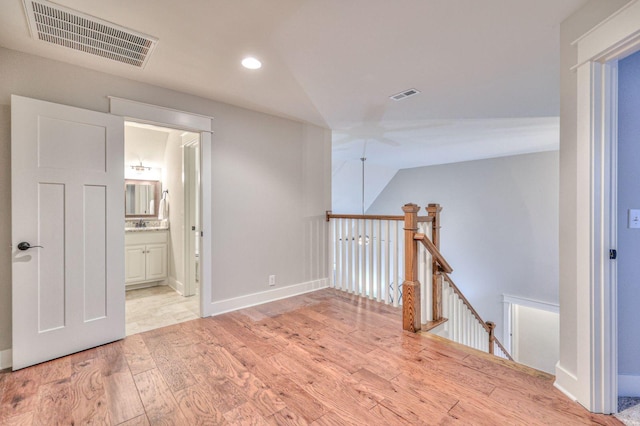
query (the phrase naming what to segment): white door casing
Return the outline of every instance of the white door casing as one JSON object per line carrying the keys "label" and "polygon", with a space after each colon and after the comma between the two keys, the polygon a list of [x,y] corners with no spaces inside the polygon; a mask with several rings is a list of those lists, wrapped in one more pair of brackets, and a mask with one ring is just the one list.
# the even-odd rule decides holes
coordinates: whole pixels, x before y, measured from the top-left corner
{"label": "white door casing", "polygon": [[[13,370],[18,369],[123,338],[125,334],[124,250],[123,159],[124,125],[121,117],[22,97],[13,95],[11,100],[12,122],[12,260]],[[23,241],[44,247],[20,251],[16,246]]]}
{"label": "white door casing", "polygon": [[200,223],[202,234],[200,245],[200,268],[199,272],[200,298],[200,317],[210,316],[214,311],[213,307],[212,262],[213,242],[212,209],[213,205],[212,190],[212,117],[202,115],[115,97],[110,97],[110,112],[128,120],[161,126],[196,132],[200,133]]}
{"label": "white door casing", "polygon": [[183,173],[185,225],[185,230],[183,246],[184,258],[184,296],[192,296],[196,294],[197,290],[197,274],[199,255],[201,251],[200,244],[201,241],[200,234],[201,227],[200,222],[200,166],[199,162],[200,156],[200,151],[199,134],[194,140],[192,135],[187,135],[183,137]]}
{"label": "white door casing", "polygon": [[576,258],[576,306],[577,318],[560,319],[577,325],[577,346],[575,350],[577,365],[576,371],[568,371],[559,363],[556,368],[556,386],[593,412],[612,413],[617,412],[617,301],[615,261],[609,260],[609,249],[616,248],[616,217],[617,77],[617,61],[637,51],[640,45],[640,1],[633,0],[573,43],[577,48],[578,59],[574,68],[577,73],[577,188],[576,201],[578,214],[576,226],[578,236]]}

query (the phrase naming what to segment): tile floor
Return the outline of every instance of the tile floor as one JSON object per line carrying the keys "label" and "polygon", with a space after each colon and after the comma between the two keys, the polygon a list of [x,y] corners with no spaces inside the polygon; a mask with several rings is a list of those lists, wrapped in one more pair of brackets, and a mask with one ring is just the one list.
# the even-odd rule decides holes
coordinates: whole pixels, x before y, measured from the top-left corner
{"label": "tile floor", "polygon": [[199,296],[183,297],[168,286],[161,286],[126,291],[126,336],[199,318]]}

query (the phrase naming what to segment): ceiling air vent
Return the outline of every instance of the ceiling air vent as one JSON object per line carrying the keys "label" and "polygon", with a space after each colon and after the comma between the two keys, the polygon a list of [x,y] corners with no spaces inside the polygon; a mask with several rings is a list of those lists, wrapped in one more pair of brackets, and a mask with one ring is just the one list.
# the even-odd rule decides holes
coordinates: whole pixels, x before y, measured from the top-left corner
{"label": "ceiling air vent", "polygon": [[44,1],[37,1],[23,0],[32,36],[40,40],[52,43],[142,68],[146,65],[149,55],[157,43],[157,39],[85,14]]}
{"label": "ceiling air vent", "polygon": [[419,94],[420,92],[419,90],[412,88],[390,96],[390,99],[397,101]]}

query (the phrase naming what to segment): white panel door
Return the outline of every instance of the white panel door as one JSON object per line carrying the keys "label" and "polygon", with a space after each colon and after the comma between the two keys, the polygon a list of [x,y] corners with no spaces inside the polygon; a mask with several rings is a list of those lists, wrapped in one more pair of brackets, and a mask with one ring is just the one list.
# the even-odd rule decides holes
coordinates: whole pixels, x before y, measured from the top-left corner
{"label": "white panel door", "polygon": [[[18,369],[120,339],[125,336],[124,227],[123,118],[111,115],[12,95],[11,103],[12,119],[12,260],[13,370]],[[24,243],[40,247],[26,248]]]}

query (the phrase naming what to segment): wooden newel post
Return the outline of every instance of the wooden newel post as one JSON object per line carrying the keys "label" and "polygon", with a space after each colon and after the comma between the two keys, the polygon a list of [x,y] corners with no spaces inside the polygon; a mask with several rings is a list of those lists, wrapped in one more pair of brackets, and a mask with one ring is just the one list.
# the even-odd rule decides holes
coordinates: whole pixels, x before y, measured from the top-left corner
{"label": "wooden newel post", "polygon": [[403,283],[402,301],[403,303],[403,329],[408,331],[415,332],[420,331],[421,327],[421,317],[420,302],[421,298],[417,267],[418,260],[417,243],[414,239],[414,235],[418,229],[417,214],[420,208],[419,206],[410,203],[401,208],[405,214],[404,225],[404,237],[405,245],[404,249],[405,265],[405,279]]}
{"label": "wooden newel post", "polygon": [[496,326],[495,323],[491,322],[492,321],[487,321],[486,324],[489,328],[489,353],[493,355],[494,355],[495,337],[494,330]]}
{"label": "wooden newel post", "polygon": [[[442,306],[442,275],[440,274],[437,262],[433,261],[432,264],[432,316],[433,321],[437,321],[441,320],[443,315]],[[429,204],[426,209],[429,217],[432,217],[432,241],[437,248],[440,249],[440,214],[442,207],[438,204]]]}

